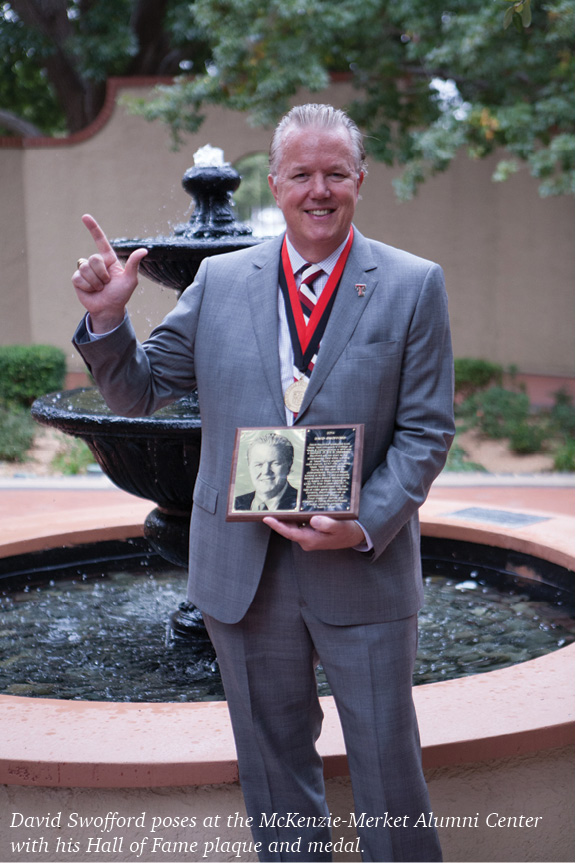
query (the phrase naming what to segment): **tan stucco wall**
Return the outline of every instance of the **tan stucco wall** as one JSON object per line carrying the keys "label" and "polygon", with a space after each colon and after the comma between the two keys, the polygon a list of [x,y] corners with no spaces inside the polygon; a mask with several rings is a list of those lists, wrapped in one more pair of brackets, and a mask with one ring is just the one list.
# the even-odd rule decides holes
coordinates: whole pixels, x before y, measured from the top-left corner
{"label": "tan stucco wall", "polygon": [[0,344],[13,343],[29,343],[32,339],[29,312],[28,277],[25,221],[26,199],[24,184],[24,152],[18,149],[0,149],[0,187],[1,191],[0,226]]}
{"label": "tan stucco wall", "polygon": [[[73,859],[79,862],[110,859],[120,861],[146,860],[193,861],[255,861],[257,855],[244,852],[236,843],[250,843],[250,835],[246,826],[227,826],[229,816],[246,815],[239,785],[219,785],[190,788],[118,789],[32,788],[0,785],[0,816],[4,826],[0,838],[0,860],[11,861],[36,860],[40,863]],[[518,757],[426,771],[433,813],[436,817],[445,861],[470,863],[574,861],[573,747]],[[349,778],[343,777],[327,780],[327,798],[332,815],[348,821],[354,809]],[[145,827],[122,827],[107,833],[81,826],[80,817],[105,816],[109,812],[125,817],[145,815]],[[351,851],[356,832],[345,825],[333,829],[333,840],[347,851],[334,854],[335,861],[360,861],[361,856]],[[54,818],[61,812],[60,827],[25,827],[23,818],[37,815]],[[47,844],[28,854],[13,853],[11,842],[43,838]],[[156,836],[167,842],[197,842],[197,848],[188,853],[173,852],[171,846],[152,846]],[[185,819],[197,818],[196,826],[153,828],[153,819]],[[56,854],[57,841],[79,843],[78,852]],[[101,856],[94,841],[100,839],[104,842],[119,841]],[[132,842],[141,843],[146,836],[143,852],[131,851]],[[519,820],[519,815],[536,818],[529,827]],[[498,827],[496,815],[506,820]]]}
{"label": "tan stucco wall", "polygon": [[[447,278],[456,355],[488,358],[533,374],[573,376],[573,321],[574,203],[572,197],[539,199],[536,184],[525,171],[501,185],[489,180],[496,160],[472,161],[462,156],[448,172],[428,182],[413,202],[398,204],[391,185],[393,170],[372,162],[356,215],[356,225],[367,235],[440,262]],[[267,149],[270,131],[250,128],[243,115],[212,107],[199,133],[189,136],[179,152],[171,152],[166,129],[130,115],[119,104],[97,133],[78,144],[16,147],[0,146],[0,178],[2,185],[0,268],[2,275],[0,303],[0,343],[49,342],[68,350],[70,370],[81,370],[81,363],[70,348],[70,336],[81,314],[69,282],[77,258],[93,250],[79,217],[86,211],[92,212],[110,236],[144,237],[158,233],[166,234],[189,214],[190,202],[180,183],[194,151],[207,142],[222,148],[232,163],[248,153]],[[175,294],[144,280],[133,300],[131,310],[141,337],[175,303]],[[317,98],[342,105],[352,94],[345,85],[336,85]],[[145,95],[143,87],[121,92]]]}

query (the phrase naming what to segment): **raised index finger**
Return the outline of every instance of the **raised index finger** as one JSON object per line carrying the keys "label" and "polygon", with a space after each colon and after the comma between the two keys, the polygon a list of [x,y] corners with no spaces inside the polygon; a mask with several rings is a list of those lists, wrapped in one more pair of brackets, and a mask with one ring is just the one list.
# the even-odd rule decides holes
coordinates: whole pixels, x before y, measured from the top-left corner
{"label": "raised index finger", "polygon": [[109,266],[118,259],[104,232],[94,218],[90,214],[86,214],[81,217],[83,223],[90,233],[98,251],[102,256],[106,265]]}

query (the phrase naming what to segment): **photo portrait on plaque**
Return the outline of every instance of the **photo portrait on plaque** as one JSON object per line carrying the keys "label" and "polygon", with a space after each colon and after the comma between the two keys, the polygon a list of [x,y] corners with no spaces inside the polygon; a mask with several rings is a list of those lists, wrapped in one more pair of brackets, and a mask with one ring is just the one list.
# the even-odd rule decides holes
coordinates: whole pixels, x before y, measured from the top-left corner
{"label": "photo portrait on plaque", "polygon": [[227,520],[259,520],[271,512],[288,519],[303,520],[315,514],[324,514],[339,518],[356,518],[358,514],[363,440],[363,424],[349,426],[242,428],[237,429],[232,463]]}

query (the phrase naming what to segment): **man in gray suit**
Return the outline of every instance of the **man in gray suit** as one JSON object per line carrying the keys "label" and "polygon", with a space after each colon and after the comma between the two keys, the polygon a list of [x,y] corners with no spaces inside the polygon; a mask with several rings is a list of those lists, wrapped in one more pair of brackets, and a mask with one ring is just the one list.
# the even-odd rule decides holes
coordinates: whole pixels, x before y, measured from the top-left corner
{"label": "man in gray suit", "polygon": [[[340,714],[351,776],[360,846],[365,861],[432,861],[442,859],[435,828],[415,824],[429,808],[411,689],[422,586],[417,512],[444,463],[454,431],[452,412],[452,358],[443,274],[437,265],[362,236],[351,224],[366,165],[360,131],[344,113],[325,105],[294,108],[277,126],[271,148],[270,187],[287,223],[286,235],[250,249],[205,259],[193,284],[142,346],[137,342],[124,308],[137,283],[138,264],[146,250],[136,250],[123,268],[93,217],[83,217],[99,251],[79,264],[72,281],[87,312],[74,340],[113,411],[132,416],[147,414],[197,387],[202,417],[202,451],[195,487],[190,540],[189,598],[201,609],[218,657],[235,735],[241,783],[262,860],[331,860],[330,827],[321,760],[315,748],[322,721],[313,668],[321,660]],[[319,514],[303,525],[270,515],[254,523],[225,522],[233,439],[237,427],[365,424],[360,520],[337,520]],[[303,325],[297,313],[309,272],[314,309]]]}

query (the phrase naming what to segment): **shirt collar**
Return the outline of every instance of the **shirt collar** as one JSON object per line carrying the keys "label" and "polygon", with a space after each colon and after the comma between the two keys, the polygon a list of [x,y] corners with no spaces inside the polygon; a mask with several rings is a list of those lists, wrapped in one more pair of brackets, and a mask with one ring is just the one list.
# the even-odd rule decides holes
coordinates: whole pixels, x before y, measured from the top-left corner
{"label": "shirt collar", "polygon": [[263,511],[265,510],[274,511],[278,510],[278,506],[287,489],[287,485],[286,483],[278,497],[272,498],[267,501],[261,499],[256,492],[255,494],[250,507],[252,511]]}
{"label": "shirt collar", "polygon": [[[346,244],[350,233],[331,255],[322,261],[316,262],[319,267],[329,276],[330,276]],[[308,263],[296,250],[290,241],[287,234],[285,237],[292,270],[295,275],[300,269]]]}

